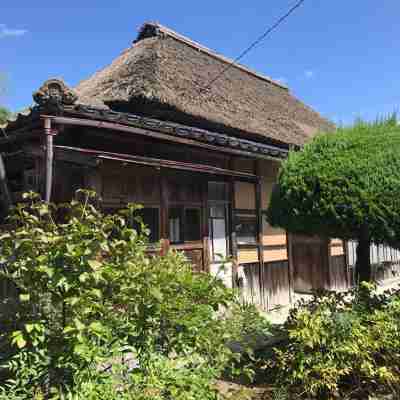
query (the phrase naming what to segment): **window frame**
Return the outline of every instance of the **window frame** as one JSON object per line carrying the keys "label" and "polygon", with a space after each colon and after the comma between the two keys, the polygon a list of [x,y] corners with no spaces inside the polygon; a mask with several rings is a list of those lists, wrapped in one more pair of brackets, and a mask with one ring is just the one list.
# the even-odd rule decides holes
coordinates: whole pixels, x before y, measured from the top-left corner
{"label": "window frame", "polygon": [[[139,204],[143,207],[139,210],[136,210],[139,214],[141,210],[146,209],[156,209],[157,211],[157,228],[158,228],[156,237],[158,238],[154,241],[150,241],[150,236],[149,239],[149,245],[151,246],[157,244],[161,239],[161,209],[160,205],[150,204],[145,204],[141,203]],[[116,213],[120,210],[124,209],[124,208],[128,204],[124,205],[123,204],[119,205],[114,204],[104,205],[103,203],[102,210],[103,212],[108,214],[109,213]],[[144,220],[143,222],[150,231],[153,232],[148,225],[147,226]],[[131,221],[128,222],[131,223]]]}
{"label": "window frame", "polygon": [[[253,214],[236,213],[234,217],[235,224],[234,229],[235,234],[236,232],[236,237],[237,245],[240,246],[255,246],[258,244],[257,231],[257,215]],[[244,220],[247,222],[251,221],[251,222],[254,227],[254,234],[253,238],[254,240],[249,241],[241,240],[240,231],[238,230],[238,226]]]}
{"label": "window frame", "polygon": [[[202,241],[202,220],[203,210],[200,205],[192,205],[174,204],[170,204],[168,208],[168,235],[171,245],[178,245],[186,243],[194,243]],[[192,240],[187,240],[186,238],[187,234],[186,229],[187,224],[186,211],[190,209],[191,210],[198,210],[199,216],[199,222],[198,239]],[[180,223],[179,222],[180,230],[180,241],[172,241],[171,236],[170,223],[171,217],[170,209],[179,209]]]}

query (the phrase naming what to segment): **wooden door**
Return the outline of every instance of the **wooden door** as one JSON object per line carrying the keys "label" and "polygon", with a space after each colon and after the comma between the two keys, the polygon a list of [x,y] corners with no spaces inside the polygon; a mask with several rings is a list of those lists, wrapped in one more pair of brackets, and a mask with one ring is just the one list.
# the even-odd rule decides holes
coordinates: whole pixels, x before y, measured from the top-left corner
{"label": "wooden door", "polygon": [[199,174],[195,174],[181,171],[167,171],[166,176],[167,206],[166,209],[167,219],[166,217],[167,224],[166,228],[169,241],[172,248],[183,253],[188,260],[193,266],[193,270],[197,272],[208,270],[208,247],[205,240],[208,235],[206,219],[206,181],[205,177]]}
{"label": "wooden door", "polygon": [[291,235],[291,241],[292,267],[293,287],[294,291],[302,293],[309,293],[316,289],[329,289],[329,260],[328,253],[329,249],[327,240],[316,237],[311,237],[296,235]]}

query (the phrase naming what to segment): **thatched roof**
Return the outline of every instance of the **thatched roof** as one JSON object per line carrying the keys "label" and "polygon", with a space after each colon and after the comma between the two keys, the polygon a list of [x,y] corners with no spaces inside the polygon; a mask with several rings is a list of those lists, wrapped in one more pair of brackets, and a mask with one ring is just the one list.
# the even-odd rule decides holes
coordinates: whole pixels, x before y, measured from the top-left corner
{"label": "thatched roof", "polygon": [[169,120],[233,135],[260,140],[302,145],[312,136],[319,131],[333,130],[334,125],[294,97],[285,86],[237,64],[228,69],[208,90],[204,90],[210,81],[224,69],[231,61],[196,43],[158,24],[144,24],[136,41],[116,59],[111,64],[79,84],[76,88],[80,103],[110,108],[115,110],[140,113],[161,119]]}

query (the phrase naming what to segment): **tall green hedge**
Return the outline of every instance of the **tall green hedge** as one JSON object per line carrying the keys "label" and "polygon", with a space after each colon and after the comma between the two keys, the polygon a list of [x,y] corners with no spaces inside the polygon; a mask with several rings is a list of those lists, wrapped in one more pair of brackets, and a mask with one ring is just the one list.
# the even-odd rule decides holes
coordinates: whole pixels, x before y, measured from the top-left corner
{"label": "tall green hedge", "polygon": [[356,239],[359,243],[358,255],[359,264],[358,268],[359,280],[370,280],[369,243],[387,243],[398,247],[400,240],[400,126],[394,116],[389,118],[371,123],[359,122],[350,127],[340,128],[334,133],[323,134],[319,135],[301,151],[290,153],[288,160],[283,164],[276,187],[273,193],[268,214],[269,221],[272,225],[284,227],[291,232],[307,234],[314,234],[345,239]]}

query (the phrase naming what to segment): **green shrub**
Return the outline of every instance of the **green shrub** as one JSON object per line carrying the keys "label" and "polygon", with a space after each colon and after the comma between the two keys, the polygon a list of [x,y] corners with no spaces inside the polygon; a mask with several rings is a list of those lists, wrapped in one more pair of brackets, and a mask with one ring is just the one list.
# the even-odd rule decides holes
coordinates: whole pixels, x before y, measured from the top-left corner
{"label": "green shrub", "polygon": [[[16,325],[11,337],[16,352],[3,367],[13,372],[13,379],[1,387],[18,398],[57,398],[68,392],[77,399],[79,391],[94,399],[130,399],[131,393],[139,393],[143,387],[156,388],[160,399],[170,399],[173,391],[181,399],[213,398],[212,381],[228,368],[235,372],[237,357],[226,345],[232,338],[234,321],[224,310],[236,304],[234,293],[225,287],[221,281],[207,274],[193,274],[191,266],[181,254],[170,252],[166,257],[150,256],[146,251],[148,241],[146,228],[135,214],[138,206],[131,205],[118,214],[104,215],[92,205],[94,193],[82,191],[83,201],[57,206],[41,202],[34,193],[26,195],[26,202],[17,206],[12,218],[15,229],[1,236],[0,262],[2,266],[1,275],[16,286],[18,294]],[[113,373],[116,361],[127,355],[135,359],[136,372]],[[139,233],[128,223],[133,217],[141,227]]]}
{"label": "green shrub", "polygon": [[290,232],[336,238],[357,240],[359,244],[357,258],[359,262],[357,267],[358,280],[371,280],[371,275],[369,247],[371,242],[378,243],[387,243],[399,247],[400,227],[399,219],[400,209],[400,160],[398,156],[400,149],[400,127],[395,116],[390,118],[372,123],[359,122],[353,126],[339,129],[334,133],[321,134],[316,137],[300,151],[290,153],[288,159],[283,163],[278,180],[278,184],[272,195],[267,217],[271,224],[283,227]]}
{"label": "green shrub", "polygon": [[276,358],[270,371],[274,373],[276,381],[280,385],[285,384],[289,392],[307,398],[327,399],[334,398],[350,398],[350,394],[356,398],[367,398],[367,394],[400,394],[400,296],[396,294],[376,296],[368,285],[363,285],[358,292],[345,294],[325,294],[317,296],[309,303],[303,303],[293,310],[285,326],[289,342],[283,347],[275,350]]}

